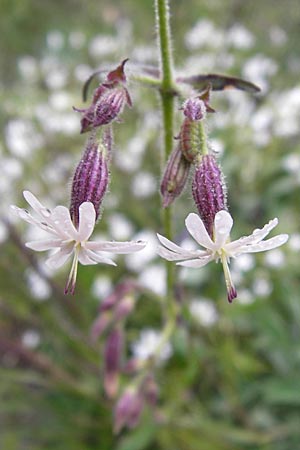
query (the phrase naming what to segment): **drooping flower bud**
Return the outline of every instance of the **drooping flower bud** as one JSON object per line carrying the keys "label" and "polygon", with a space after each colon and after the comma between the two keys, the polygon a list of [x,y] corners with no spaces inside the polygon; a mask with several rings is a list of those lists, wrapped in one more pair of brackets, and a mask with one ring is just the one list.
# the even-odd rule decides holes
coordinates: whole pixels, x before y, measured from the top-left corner
{"label": "drooping flower bud", "polygon": [[213,237],[214,218],[217,213],[222,210],[227,210],[226,193],[226,189],[222,172],[216,161],[215,157],[212,155],[204,155],[201,159],[198,166],[196,168],[192,185],[192,189],[193,197],[201,218],[210,236]]}
{"label": "drooping flower bud", "polygon": [[134,428],[138,422],[143,409],[144,404],[144,400],[142,395],[137,388],[129,387],[124,392],[118,401],[115,408],[114,415],[114,432],[118,434],[125,425],[129,428]]}
{"label": "drooping flower bud", "polygon": [[94,134],[88,139],[86,147],[82,157],[77,167],[73,178],[71,194],[70,214],[75,227],[78,227],[79,221],[79,207],[84,202],[91,202],[94,206],[96,214],[96,220],[99,216],[101,203],[107,189],[109,179],[108,160],[108,153],[107,140],[105,137],[109,130],[105,130],[100,141],[97,141]]}
{"label": "drooping flower bud", "polygon": [[123,343],[123,335],[122,331],[119,327],[112,330],[107,339],[104,351],[104,388],[106,393],[109,398],[114,398],[117,394],[119,383],[119,379],[120,365]]}
{"label": "drooping flower bud", "polygon": [[165,208],[169,206],[181,193],[186,183],[191,165],[189,161],[184,157],[182,153],[179,144],[172,152],[167,163],[163,176],[161,183],[160,189],[163,199],[163,207]]}
{"label": "drooping flower bud", "polygon": [[124,71],[124,66],[128,59],[126,59],[114,70],[108,73],[106,80],[94,91],[92,102],[88,108],[83,109],[73,108],[74,110],[83,114],[81,121],[81,133],[84,133],[93,129],[110,123],[119,117],[123,110],[126,104],[130,107],[132,106],[131,98],[127,89],[125,86],[126,78]]}

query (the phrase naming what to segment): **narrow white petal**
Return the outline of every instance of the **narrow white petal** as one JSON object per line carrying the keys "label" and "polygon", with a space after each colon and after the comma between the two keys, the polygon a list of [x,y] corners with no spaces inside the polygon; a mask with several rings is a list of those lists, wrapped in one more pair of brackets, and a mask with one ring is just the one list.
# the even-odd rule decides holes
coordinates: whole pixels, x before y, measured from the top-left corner
{"label": "narrow white petal", "polygon": [[24,190],[26,191],[23,191],[23,195],[25,199],[28,203],[38,215],[47,220],[51,215],[51,211],[39,202],[39,200],[29,191]]}
{"label": "narrow white petal", "polygon": [[53,226],[62,239],[70,239],[77,240],[78,233],[71,220],[70,214],[68,208],[62,206],[58,206],[54,208],[51,218]]}
{"label": "narrow white petal", "polygon": [[159,256],[169,261],[177,261],[190,259],[205,256],[208,254],[205,251],[201,252],[202,251],[186,252],[182,251],[181,253],[177,253],[165,248],[166,247],[158,246],[157,253],[158,251]]}
{"label": "narrow white petal", "polygon": [[211,239],[202,221],[198,215],[194,213],[190,213],[187,217],[185,221],[186,227],[188,231],[191,235],[196,241],[197,243],[205,248],[212,250],[216,247],[214,243]]}
{"label": "narrow white petal", "polygon": [[261,229],[258,229],[254,230],[252,234],[248,236],[244,236],[237,240],[232,242],[227,245],[226,246],[226,252],[228,248],[228,251],[232,254],[240,253],[239,252],[239,248],[248,245],[256,244],[266,237],[270,232],[278,223],[278,219],[276,218],[272,220]]}
{"label": "narrow white petal", "polygon": [[188,260],[186,261],[176,263],[176,265],[178,265],[193,268],[200,268],[204,266],[214,259],[213,258],[211,255],[208,255],[208,256],[200,258]]}
{"label": "narrow white petal", "polygon": [[111,265],[116,266],[117,264],[112,260],[110,258],[104,257],[91,250],[86,250],[86,255],[93,260],[98,263],[102,263]]}
{"label": "narrow white petal", "polygon": [[162,245],[168,249],[174,252],[180,253],[185,251],[183,248],[176,244],[171,241],[163,236],[157,233],[157,236]]}
{"label": "narrow white petal", "polygon": [[91,202],[85,202],[80,205],[79,210],[79,223],[78,234],[80,242],[88,240],[92,233],[94,229],[96,217],[96,214],[94,206]]}
{"label": "narrow white petal", "polygon": [[43,240],[28,242],[24,245],[29,248],[36,251],[43,251],[53,249],[51,248],[56,248],[61,247],[62,243],[61,239],[46,239],[48,240]]}
{"label": "narrow white petal", "polygon": [[254,253],[274,249],[286,243],[288,239],[288,235],[286,234],[281,234],[265,241],[261,241],[261,242],[249,245],[239,247],[236,251],[235,256],[238,256],[239,254],[246,253]]}
{"label": "narrow white petal", "polygon": [[94,260],[90,257],[85,249],[81,248],[79,252],[78,257],[79,262],[83,265],[93,265],[97,264],[97,261]]}
{"label": "narrow white petal", "polygon": [[145,247],[147,243],[143,241],[116,242],[112,241],[106,241],[102,242],[85,242],[84,247],[91,250],[109,252],[118,254],[122,254],[133,253],[141,250]]}
{"label": "narrow white petal", "polygon": [[228,240],[233,223],[233,220],[231,216],[227,211],[223,210],[217,213],[214,220],[214,239],[216,246],[218,249],[222,248],[227,240]]}
{"label": "narrow white petal", "polygon": [[71,255],[73,253],[74,247],[64,247],[66,248],[62,248],[57,252],[51,256],[46,260],[46,264],[50,267],[54,269],[56,269],[62,266],[67,260]]}
{"label": "narrow white petal", "polygon": [[14,205],[9,206],[13,212],[17,215],[23,220],[42,229],[54,235],[57,235],[57,233],[47,221],[43,219],[43,221],[39,220],[34,217],[25,209],[20,208]]}

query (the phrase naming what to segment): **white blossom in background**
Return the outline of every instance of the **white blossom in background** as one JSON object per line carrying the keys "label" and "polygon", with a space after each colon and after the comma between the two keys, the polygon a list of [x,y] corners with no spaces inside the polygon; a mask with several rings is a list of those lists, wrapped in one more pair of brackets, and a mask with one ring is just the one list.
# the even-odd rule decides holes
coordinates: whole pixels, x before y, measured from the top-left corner
{"label": "white blossom in background", "polygon": [[166,286],[165,269],[162,265],[156,264],[152,264],[143,269],[140,273],[138,279],[140,285],[152,291],[156,294],[162,296],[166,295]]}
{"label": "white blossom in background", "polygon": [[283,267],[286,263],[285,255],[284,255],[283,251],[279,249],[274,249],[276,250],[272,250],[265,255],[264,259],[266,266],[275,268],[279,268]]}
{"label": "white blossom in background", "polygon": [[216,27],[213,22],[207,19],[202,19],[197,22],[190,31],[186,32],[185,41],[186,47],[190,50],[195,50],[200,48],[204,46],[208,46],[214,48],[214,49],[222,47],[225,39],[224,32]]}
{"label": "white blossom in background", "polygon": [[210,300],[203,298],[199,299],[194,299],[190,302],[189,306],[190,312],[194,319],[198,321],[201,325],[209,327],[216,323],[218,319],[218,313],[215,304]]}
{"label": "white blossom in background", "polygon": [[254,295],[258,296],[259,297],[267,297],[271,294],[273,290],[273,286],[269,279],[263,276],[258,275],[260,276],[257,276],[253,284],[252,290],[253,290]]}
{"label": "white blossom in background", "polygon": [[98,275],[93,281],[92,287],[91,287],[93,295],[97,298],[100,299],[105,298],[111,293],[113,289],[113,285],[110,278],[108,276],[102,275]]}
{"label": "white blossom in background", "polygon": [[[161,338],[160,332],[154,329],[149,328],[141,331],[139,339],[132,344],[132,350],[133,356],[139,360],[144,361],[153,356],[160,342]],[[158,361],[164,361],[169,359],[172,355],[172,348],[170,343],[166,342],[162,347],[158,355],[155,355]]]}
{"label": "white blossom in background", "polygon": [[131,190],[133,194],[136,198],[145,198],[149,197],[155,193],[156,193],[157,189],[157,183],[155,178],[150,172],[139,171],[133,178],[131,185]]}
{"label": "white blossom in background", "polygon": [[37,131],[35,127],[31,121],[20,119],[14,119],[9,121],[5,128],[5,137],[7,146],[13,155],[20,158],[26,158],[30,156],[33,152],[39,148],[44,144],[44,140],[42,136]]}
{"label": "white blossom in background", "polygon": [[52,50],[60,50],[63,48],[64,44],[64,36],[62,32],[58,30],[52,30],[47,34],[46,39],[48,47]]}
{"label": "white blossom in background", "polygon": [[292,235],[291,233],[288,244],[291,250],[295,251],[296,252],[300,251],[300,233],[293,233]]}
{"label": "white blossom in background", "polygon": [[246,28],[242,25],[238,23],[236,23],[227,31],[226,38],[226,42],[230,45],[236,48],[241,49],[248,49],[252,48],[255,42],[255,39],[253,34]]}
{"label": "white blossom in background", "polygon": [[30,329],[24,332],[21,338],[22,343],[24,347],[31,349],[35,349],[39,345],[40,341],[40,335],[37,331]]}
{"label": "white blossom in background", "polygon": [[39,301],[44,301],[48,299],[50,297],[51,293],[51,289],[47,281],[33,269],[27,268],[25,272],[25,276],[28,286],[29,289],[33,298]]}

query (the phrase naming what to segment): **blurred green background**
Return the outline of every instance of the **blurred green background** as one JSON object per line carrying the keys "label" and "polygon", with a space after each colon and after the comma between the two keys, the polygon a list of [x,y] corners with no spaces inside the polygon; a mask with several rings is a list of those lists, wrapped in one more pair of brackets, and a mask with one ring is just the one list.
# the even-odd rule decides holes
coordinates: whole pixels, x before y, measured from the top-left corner
{"label": "blurred green background", "polygon": [[[159,296],[164,293],[164,266],[154,253],[155,232],[162,231],[160,223],[159,173],[160,147],[158,100],[156,93],[132,82],[129,86],[135,107],[123,113],[123,122],[115,126],[115,147],[109,194],[105,199],[103,216],[95,233],[117,240],[144,238],[153,244],[141,260],[130,256],[118,259],[118,267],[94,266],[80,268],[75,297],[63,297],[67,268],[55,274],[45,270],[45,255],[26,251],[22,243],[37,237],[35,230],[15,219],[9,212],[9,204],[24,205],[22,189],[30,189],[49,207],[59,204],[68,205],[70,177],[87,139],[79,134],[79,115],[72,111],[72,105],[81,106],[81,86],[89,75],[99,67],[111,67],[126,57],[131,58],[126,73],[134,72],[134,63],[157,64],[152,1],[1,0],[0,7],[1,176],[0,269],[0,448],[4,450],[171,450],[295,450],[300,447],[300,335],[299,266],[300,104],[300,8],[297,0],[278,1],[208,0],[171,1],[173,40],[177,69],[182,74],[217,72],[243,77],[261,86],[262,93],[254,97],[243,92],[229,91],[213,94],[211,104],[218,112],[208,120],[212,147],[217,151],[227,180],[229,205],[235,221],[232,237],[237,238],[263,225],[274,216],[279,218],[278,231],[290,233],[290,240],[284,247],[267,253],[238,258],[231,266],[239,296],[233,305],[228,305],[221,266],[212,264],[203,270],[183,270],[178,272],[182,292],[183,316],[172,342],[171,355],[157,368],[156,378],[160,388],[160,398],[156,411],[145,410],[138,428],[115,437],[112,432],[112,403],[104,397],[102,385],[102,341],[93,346],[89,340],[90,326],[96,317],[99,303],[113,288],[115,284],[129,275],[146,287],[127,325],[127,357],[134,353],[137,343],[147,352],[147,332],[160,329],[162,320]],[[189,186],[174,207],[174,225],[177,237],[182,236],[185,215],[195,210]],[[123,376],[124,387],[131,378]]]}

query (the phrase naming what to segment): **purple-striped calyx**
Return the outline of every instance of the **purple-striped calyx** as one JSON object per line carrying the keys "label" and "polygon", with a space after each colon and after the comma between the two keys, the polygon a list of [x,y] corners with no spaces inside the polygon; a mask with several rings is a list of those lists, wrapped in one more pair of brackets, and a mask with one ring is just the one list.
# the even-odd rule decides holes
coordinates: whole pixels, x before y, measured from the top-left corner
{"label": "purple-striped calyx", "polygon": [[96,139],[95,135],[93,132],[88,141],[82,157],[76,168],[73,178],[71,194],[70,215],[75,226],[77,229],[79,222],[79,207],[84,202],[91,202],[94,206],[97,221],[100,211],[100,207],[108,185],[109,177],[108,160],[109,156],[111,139],[110,134],[110,128],[105,128],[100,139]]}
{"label": "purple-striped calyx", "polygon": [[214,220],[217,213],[222,210],[227,210],[226,192],[226,188],[223,175],[220,168],[217,163],[215,157],[210,154],[202,156],[196,167],[192,185],[192,194],[200,216],[211,238],[213,238],[213,234]]}

